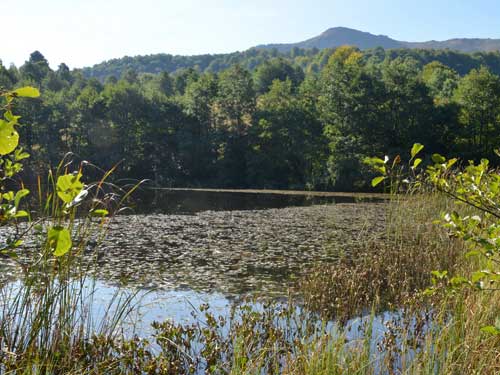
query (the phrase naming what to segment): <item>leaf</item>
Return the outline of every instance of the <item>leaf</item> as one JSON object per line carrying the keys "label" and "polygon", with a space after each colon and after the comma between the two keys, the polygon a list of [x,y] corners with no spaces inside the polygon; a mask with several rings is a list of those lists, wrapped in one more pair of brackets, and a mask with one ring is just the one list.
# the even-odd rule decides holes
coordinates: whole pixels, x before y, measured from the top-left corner
{"label": "leaf", "polygon": [[430,273],[438,279],[443,279],[447,276],[448,272],[448,271],[444,270],[446,271],[433,271]]}
{"label": "leaf", "polygon": [[10,153],[15,150],[18,145],[19,141],[19,135],[15,129],[13,122],[7,122],[4,120],[0,119],[0,155],[6,155]]}
{"label": "leaf", "polygon": [[22,117],[20,116],[14,116],[11,111],[6,111],[4,115],[5,119],[9,122],[14,122],[12,123],[17,124],[18,120]]}
{"label": "leaf", "polygon": [[468,284],[469,282],[470,281],[463,277],[454,277],[450,279],[450,284],[454,286],[459,286],[463,284]]}
{"label": "leaf", "polygon": [[372,187],[376,187],[378,185],[387,178],[383,176],[377,176],[379,177],[375,177],[371,182]]}
{"label": "leaf", "polygon": [[418,165],[420,165],[422,161],[422,159],[420,158],[416,158],[414,161],[412,168],[414,169],[418,167]]}
{"label": "leaf", "polygon": [[11,257],[9,258],[17,259],[19,256],[13,251],[9,248],[5,248],[5,249],[0,250],[0,253],[4,255]]}
{"label": "leaf", "polygon": [[39,90],[33,87],[31,87],[27,86],[27,87],[20,88],[13,91],[12,93],[17,96],[21,97],[36,98],[40,96],[40,94]]}
{"label": "leaf", "polygon": [[72,243],[70,233],[68,229],[59,226],[55,226],[57,227],[50,228],[48,234],[48,244],[49,248],[53,251],[54,256],[59,257],[64,255],[71,249]]}
{"label": "leaf", "polygon": [[22,189],[18,191],[17,191],[15,195],[14,202],[15,207],[17,208],[19,205],[21,199],[26,196],[29,195],[30,191],[27,189]]}
{"label": "leaf", "polygon": [[13,191],[8,191],[10,192],[4,193],[2,194],[2,198],[8,201],[13,201],[15,196]]}
{"label": "leaf", "polygon": [[375,157],[366,157],[363,161],[365,164],[373,166],[380,165],[384,165],[386,162],[383,160],[379,158]]}
{"label": "leaf", "polygon": [[479,251],[477,250],[474,250],[467,252],[465,255],[466,258],[469,258],[475,256],[483,254]]}
{"label": "leaf", "polygon": [[424,147],[423,145],[419,143],[415,143],[412,148],[411,151],[411,159],[413,159]]}
{"label": "leaf", "polygon": [[448,169],[455,164],[458,160],[457,158],[453,158],[449,160],[448,161],[446,165],[447,170]]}
{"label": "leaf", "polygon": [[57,185],[57,194],[59,198],[68,204],[72,202],[81,192],[84,186],[80,179],[82,176],[81,172],[77,174],[69,174],[58,177],[56,187]]}
{"label": "leaf", "polygon": [[73,200],[69,203],[67,205],[68,208],[71,207],[78,205],[86,198],[88,194],[88,190],[82,189]]}
{"label": "leaf", "polygon": [[18,210],[14,216],[16,218],[30,217],[29,216],[29,215],[27,211],[21,210],[19,212]]}
{"label": "leaf", "polygon": [[431,296],[435,294],[436,293],[436,289],[432,287],[430,288],[428,288],[423,291],[423,295],[426,296]]}
{"label": "leaf", "polygon": [[447,160],[441,155],[436,153],[432,155],[432,161],[437,164],[442,164]]}
{"label": "leaf", "polygon": [[481,332],[493,335],[500,335],[500,329],[494,326],[485,326],[480,329]]}
{"label": "leaf", "polygon": [[105,209],[95,209],[97,210],[93,210],[89,213],[94,216],[104,217],[108,215],[110,213]]}
{"label": "leaf", "polygon": [[479,281],[488,275],[487,274],[487,273],[482,271],[478,271],[473,273],[471,279],[472,283],[475,283]]}
{"label": "leaf", "polygon": [[14,155],[15,161],[20,161],[24,159],[29,158],[30,155],[26,152],[24,152],[22,148],[19,148],[15,150]]}

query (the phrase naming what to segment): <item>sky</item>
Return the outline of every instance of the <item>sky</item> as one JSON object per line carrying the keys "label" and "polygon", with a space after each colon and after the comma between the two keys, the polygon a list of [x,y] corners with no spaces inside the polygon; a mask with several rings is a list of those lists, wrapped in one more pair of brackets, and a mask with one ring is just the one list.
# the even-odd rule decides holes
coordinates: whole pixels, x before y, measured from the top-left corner
{"label": "sky", "polygon": [[499,0],[293,0],[0,0],[0,13],[2,17],[2,35],[0,57],[4,65],[15,64],[19,66],[27,60],[31,52],[38,50],[46,57],[54,68],[63,61],[71,68],[89,66],[112,58],[159,53],[190,55],[208,53],[224,53],[245,50],[258,44],[297,42],[313,37],[331,27],[343,26],[389,36],[395,39],[409,41],[441,40],[458,37],[500,38],[500,11]]}

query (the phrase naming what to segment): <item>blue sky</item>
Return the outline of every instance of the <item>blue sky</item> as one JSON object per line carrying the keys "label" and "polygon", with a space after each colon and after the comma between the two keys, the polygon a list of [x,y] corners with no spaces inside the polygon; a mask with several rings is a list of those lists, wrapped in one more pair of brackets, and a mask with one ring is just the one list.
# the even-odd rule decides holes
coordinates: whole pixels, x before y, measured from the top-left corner
{"label": "blue sky", "polygon": [[263,43],[290,42],[300,41],[315,36],[330,27],[345,26],[408,41],[440,40],[456,37],[483,37],[500,38],[500,5],[498,0],[425,0],[413,1],[389,0],[207,0],[0,0],[0,13],[2,17],[2,36],[0,57],[4,64],[22,64],[33,50],[40,50],[55,68],[60,62],[66,62],[71,68],[92,65],[107,59],[129,55],[159,53],[186,54],[219,53],[241,50]]}

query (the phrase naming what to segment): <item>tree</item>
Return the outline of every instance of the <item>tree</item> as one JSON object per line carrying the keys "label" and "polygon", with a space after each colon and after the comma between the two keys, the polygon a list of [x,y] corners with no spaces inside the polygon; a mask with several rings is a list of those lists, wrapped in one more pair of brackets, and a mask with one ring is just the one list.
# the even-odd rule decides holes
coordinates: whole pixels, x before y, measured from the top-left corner
{"label": "tree", "polygon": [[42,81],[50,71],[50,68],[48,62],[45,58],[39,51],[35,51],[30,55],[30,59],[20,68],[21,77],[26,80],[33,81],[40,86]]}
{"label": "tree", "polygon": [[294,188],[298,189],[311,188],[318,185],[318,175],[322,172],[318,170],[318,162],[324,159],[326,152],[326,144],[322,136],[322,125],[308,107],[294,91],[292,82],[288,79],[285,81],[275,80],[267,94],[261,96],[258,101],[254,124],[250,130],[251,155],[249,155],[248,180],[248,185],[261,186],[272,188]]}
{"label": "tree", "polygon": [[246,177],[246,162],[245,157],[247,146],[247,131],[250,126],[255,107],[255,93],[253,87],[253,81],[249,72],[238,65],[234,66],[222,73],[218,83],[218,96],[215,104],[217,107],[217,131],[221,139],[218,147],[220,172],[225,185],[236,187],[241,187],[245,185]]}
{"label": "tree", "polygon": [[429,89],[431,95],[439,102],[448,102],[450,101],[457,86],[460,78],[457,72],[451,68],[439,62],[435,61],[424,66],[422,73],[422,79]]}
{"label": "tree", "polygon": [[320,80],[321,84],[318,105],[320,117],[324,125],[324,134],[329,144],[329,151],[328,164],[332,183],[338,188],[363,184],[366,178],[362,173],[364,156],[372,154],[378,147],[376,142],[387,139],[376,136],[384,130],[380,127],[381,121],[380,100],[385,96],[383,86],[371,76],[365,73],[362,61],[362,54],[354,47],[339,47],[329,59],[328,64],[322,72]]}
{"label": "tree", "polygon": [[294,66],[283,58],[277,58],[265,62],[256,69],[255,76],[255,81],[256,91],[261,94],[267,92],[275,80],[284,81],[288,79],[292,82],[294,88],[298,87],[304,78],[304,74],[301,68],[297,66]]}
{"label": "tree", "polygon": [[461,107],[460,116],[460,122],[463,128],[462,138],[467,144],[468,153],[476,157],[492,157],[492,152],[494,147],[498,146],[500,139],[500,78],[492,73],[485,66],[478,69],[474,69],[460,81],[455,94],[455,99]]}

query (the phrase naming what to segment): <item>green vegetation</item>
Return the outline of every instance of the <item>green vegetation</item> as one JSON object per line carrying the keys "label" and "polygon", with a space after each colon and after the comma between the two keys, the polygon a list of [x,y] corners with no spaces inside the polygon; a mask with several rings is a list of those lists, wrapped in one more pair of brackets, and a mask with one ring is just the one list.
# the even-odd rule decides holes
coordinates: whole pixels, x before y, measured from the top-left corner
{"label": "green vegetation", "polygon": [[[181,69],[162,67],[151,73],[139,64],[129,63],[127,69],[116,67],[118,79],[103,72],[104,83],[92,78],[86,78],[81,71],[71,71],[63,63],[53,72],[43,56],[36,51],[20,69],[0,67],[0,84],[9,89],[28,84],[42,89],[42,97],[17,104],[29,126],[21,129],[24,150],[35,156],[29,160],[31,175],[24,175],[27,185],[34,185],[33,175],[44,170],[45,165],[56,165],[66,153],[73,152],[76,157],[107,169],[121,163],[115,174],[116,178],[147,179],[160,186],[194,187],[341,190],[367,190],[372,173],[362,162],[365,157],[384,153],[401,154],[415,142],[425,144],[428,150],[475,160],[487,156],[495,166],[497,158],[490,150],[499,140],[500,57],[494,53],[462,54],[448,51],[406,50],[371,50],[362,52],[349,46],[332,50],[294,50],[288,54],[278,54],[268,51],[248,51],[212,70],[187,66]],[[249,63],[252,55],[259,62]]]}
{"label": "green vegetation", "polygon": [[[448,66],[435,62],[421,68],[415,60],[398,58],[375,63],[353,47],[336,49],[320,72],[304,74],[284,60],[273,60],[252,74],[237,64],[217,75],[189,71],[179,75],[140,76],[129,70],[120,81],[101,84],[61,67],[54,73],[38,52],[19,70],[2,70],[1,78],[15,77],[9,86],[30,82],[47,90],[41,100],[37,89],[26,86],[2,93],[3,117],[0,121],[1,223],[14,229],[1,246],[2,255],[20,264],[22,280],[1,286],[0,333],[0,372],[16,374],[171,374],[204,372],[212,374],[497,374],[500,370],[500,303],[498,283],[500,279],[500,177],[483,155],[494,160],[500,135],[498,128],[500,79],[484,66],[462,77]],[[214,316],[203,305],[199,323],[189,326],[169,322],[155,323],[151,338],[127,337],[119,328],[133,306],[133,294],[116,295],[101,322],[90,314],[96,303],[86,286],[95,282],[85,257],[91,256],[105,233],[108,217],[131,193],[127,192],[118,200],[108,180],[113,172],[122,177],[149,177],[159,184],[220,184],[226,186],[317,187],[365,188],[370,178],[373,186],[385,184],[391,195],[386,218],[379,219],[386,228],[385,238],[371,239],[366,232],[363,252],[343,256],[336,265],[311,270],[287,304],[255,300],[235,306],[227,319]],[[51,165],[46,183],[35,183],[38,199],[37,217],[24,208],[29,192],[22,179],[31,152],[36,157],[29,167],[42,170]],[[83,182],[100,172],[63,154],[73,148],[80,158],[90,158],[111,170],[95,183]],[[30,232],[36,236],[36,250],[25,261],[19,258],[20,245]],[[472,159],[467,165],[447,156],[454,153]],[[19,126],[20,112],[33,127]],[[380,331],[378,313],[389,314]],[[370,157],[388,149],[393,157]],[[124,159],[120,172],[111,162]],[[359,326],[349,320],[361,316]]]}

